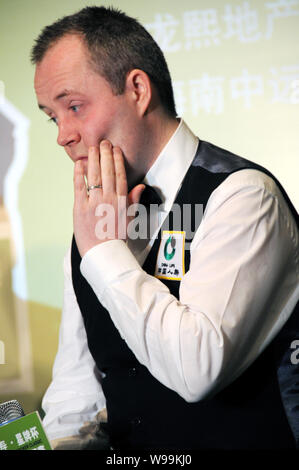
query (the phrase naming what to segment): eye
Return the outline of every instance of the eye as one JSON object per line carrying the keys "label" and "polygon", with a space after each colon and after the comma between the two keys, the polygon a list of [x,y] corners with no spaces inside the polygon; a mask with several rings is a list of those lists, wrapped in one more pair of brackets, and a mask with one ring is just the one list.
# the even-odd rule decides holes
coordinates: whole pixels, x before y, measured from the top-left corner
{"label": "eye", "polygon": [[56,124],[57,125],[58,124],[57,119],[58,118],[52,117],[49,119],[48,118],[48,122],[52,122]]}
{"label": "eye", "polygon": [[80,105],[72,105],[74,106],[70,106],[70,109],[76,113],[79,111],[80,107]]}

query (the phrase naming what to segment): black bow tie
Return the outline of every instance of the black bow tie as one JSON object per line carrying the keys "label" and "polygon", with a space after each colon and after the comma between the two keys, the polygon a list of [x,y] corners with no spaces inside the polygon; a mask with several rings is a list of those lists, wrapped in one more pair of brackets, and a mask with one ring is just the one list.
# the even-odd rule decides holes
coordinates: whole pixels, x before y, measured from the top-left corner
{"label": "black bow tie", "polygon": [[140,200],[140,204],[141,204],[148,208],[151,204],[156,204],[161,205],[162,201],[156,190],[151,186],[147,185],[145,185],[145,189],[142,193]]}

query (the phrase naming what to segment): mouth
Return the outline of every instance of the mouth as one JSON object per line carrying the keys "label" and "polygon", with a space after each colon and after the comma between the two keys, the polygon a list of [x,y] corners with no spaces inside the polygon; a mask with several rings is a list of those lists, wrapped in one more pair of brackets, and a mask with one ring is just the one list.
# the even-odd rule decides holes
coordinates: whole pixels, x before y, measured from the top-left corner
{"label": "mouth", "polygon": [[77,157],[75,161],[82,160],[83,161],[87,161],[88,159],[88,157],[86,156],[80,156],[82,157]]}

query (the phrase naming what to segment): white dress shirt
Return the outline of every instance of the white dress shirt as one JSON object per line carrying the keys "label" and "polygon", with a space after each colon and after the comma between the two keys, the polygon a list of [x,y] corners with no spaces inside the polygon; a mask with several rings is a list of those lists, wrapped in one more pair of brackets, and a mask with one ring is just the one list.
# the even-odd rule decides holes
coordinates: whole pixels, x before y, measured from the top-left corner
{"label": "white dress shirt", "polygon": [[[289,317],[299,297],[299,269],[298,230],[289,209],[278,188],[271,178],[259,171],[249,169],[233,173],[211,194],[201,223],[192,241],[190,269],[182,278],[179,299],[175,298],[160,280],[147,274],[141,267],[154,240],[139,248],[138,242],[114,240],[97,245],[86,253],[81,262],[81,271],[102,304],[110,313],[112,321],[141,364],[145,365],[154,377],[190,402],[198,401],[218,391],[239,376],[258,356],[274,337]],[[46,413],[44,424],[50,439],[76,434],[83,422],[90,420],[100,410],[105,407],[105,400],[94,361],[88,349],[85,330],[72,283],[70,249],[64,263],[65,280],[64,301],[58,351],[53,370],[53,379],[43,399],[43,408]],[[157,231],[170,210],[197,149],[198,140],[182,120],[178,128],[149,171],[144,181],[157,189],[163,199]]]}

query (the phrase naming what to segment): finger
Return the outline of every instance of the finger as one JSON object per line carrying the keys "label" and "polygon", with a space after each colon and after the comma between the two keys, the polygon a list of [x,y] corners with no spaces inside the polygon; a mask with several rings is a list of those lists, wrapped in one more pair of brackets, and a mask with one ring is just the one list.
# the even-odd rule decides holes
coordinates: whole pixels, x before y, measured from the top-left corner
{"label": "finger", "polygon": [[75,162],[74,171],[74,204],[75,206],[79,206],[83,204],[87,201],[87,196],[86,185],[84,175],[84,168],[82,163],[79,159],[79,161]]}
{"label": "finger", "polygon": [[110,142],[105,140],[100,143],[100,157],[101,173],[103,190],[104,194],[115,192],[115,171],[113,153],[112,146]]}
{"label": "finger", "polygon": [[127,184],[127,180],[125,168],[123,155],[121,149],[118,147],[114,147],[113,149],[114,163],[115,168],[116,186],[116,191],[118,195],[122,195],[127,196],[128,191]]}
{"label": "finger", "polygon": [[[94,146],[93,146],[89,148],[88,155],[88,165],[87,178],[89,188],[90,186],[101,185],[101,177],[100,158],[99,154],[100,154],[98,147]],[[101,189],[95,188],[89,191],[89,197],[92,199],[98,196],[97,192]]]}

